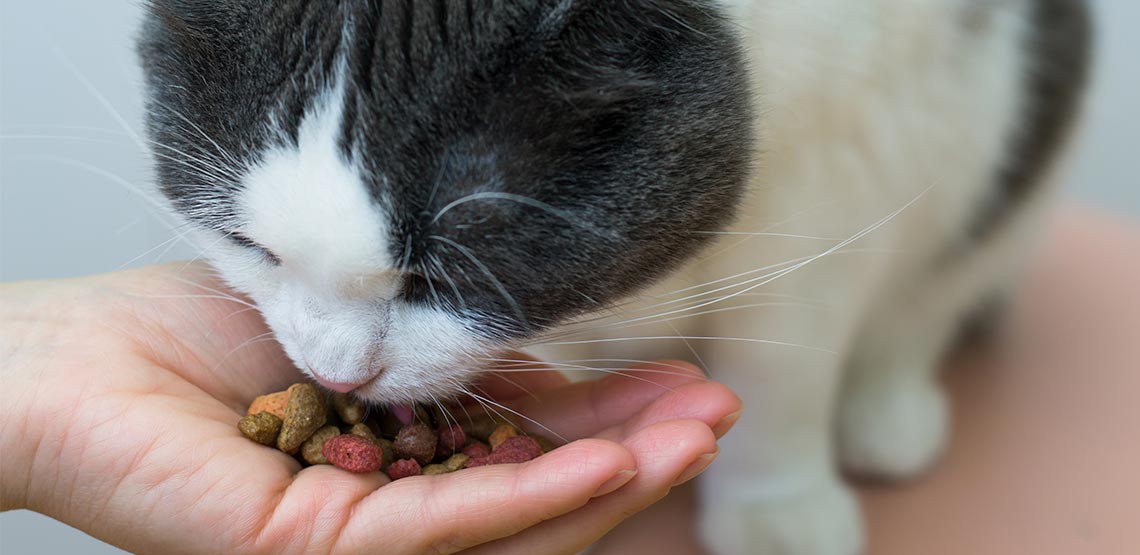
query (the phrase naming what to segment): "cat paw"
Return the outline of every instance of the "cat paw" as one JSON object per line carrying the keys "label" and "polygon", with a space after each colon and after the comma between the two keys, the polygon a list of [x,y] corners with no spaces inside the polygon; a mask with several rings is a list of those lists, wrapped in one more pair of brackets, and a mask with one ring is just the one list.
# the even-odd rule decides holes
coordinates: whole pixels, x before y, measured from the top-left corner
{"label": "cat paw", "polygon": [[704,494],[705,501],[701,515],[701,531],[704,543],[710,554],[723,555],[858,555],[863,549],[862,524],[858,505],[851,493],[839,483],[829,479],[807,488],[774,495],[765,495],[749,500],[743,498],[748,493],[748,484],[723,496],[711,491]]}
{"label": "cat paw", "polygon": [[839,456],[844,468],[850,472],[871,477],[894,480],[910,478],[927,469],[942,452],[948,432],[948,407],[945,395],[940,386],[932,380],[915,379],[906,381],[897,380],[874,387],[857,387],[847,393],[842,400],[838,416]]}

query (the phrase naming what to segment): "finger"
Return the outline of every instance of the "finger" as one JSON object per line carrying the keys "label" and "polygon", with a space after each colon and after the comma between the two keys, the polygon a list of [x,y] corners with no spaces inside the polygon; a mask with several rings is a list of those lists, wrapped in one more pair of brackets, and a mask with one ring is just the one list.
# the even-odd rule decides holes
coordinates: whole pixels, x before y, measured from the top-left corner
{"label": "finger", "polygon": [[610,494],[593,499],[585,506],[562,517],[544,522],[516,535],[467,550],[463,555],[528,555],[536,553],[573,555],[591,545],[624,520],[663,498],[676,483],[692,476],[694,464],[698,470],[707,467],[717,452],[715,438],[709,428],[700,421],[685,420],[658,423],[641,430],[624,442],[637,459],[639,472],[628,484]]}
{"label": "finger", "polygon": [[742,402],[736,394],[724,385],[712,381],[687,385],[670,391],[662,395],[647,407],[625,421],[615,423],[607,429],[594,436],[618,442],[642,429],[659,422],[675,420],[695,420],[703,422],[714,432],[714,436],[718,439],[732,427],[739,418],[742,410]]}
{"label": "finger", "polygon": [[[707,381],[696,367],[682,362],[662,362],[631,367],[628,374],[611,375],[601,379],[574,384],[541,396],[537,399],[519,398],[511,405],[515,410],[568,439],[593,436],[601,430],[627,420],[663,396],[668,396],[689,384],[708,384],[710,389],[693,390],[694,393],[714,392],[714,404],[720,403],[722,398],[729,398],[730,402],[739,403],[739,399],[729,390],[722,385]],[[695,404],[707,403],[705,399],[694,397],[689,400]],[[545,430],[531,430],[540,433]]]}
{"label": "finger", "polygon": [[258,545],[267,549],[254,549],[255,552],[273,552],[283,546],[304,546],[296,552],[315,553],[331,553],[352,512],[353,507],[390,481],[384,474],[377,472],[362,474],[349,473],[329,465],[319,465],[303,469],[298,473],[293,481],[284,491],[278,504],[257,538]]}
{"label": "finger", "polygon": [[618,474],[636,469],[634,456],[621,444],[591,439],[572,443],[527,463],[476,468],[441,476],[411,478],[395,482],[370,495],[355,506],[333,553],[387,552],[394,553],[452,553],[521,532],[539,523],[570,512],[585,505],[591,497],[613,479],[624,480],[629,478]]}

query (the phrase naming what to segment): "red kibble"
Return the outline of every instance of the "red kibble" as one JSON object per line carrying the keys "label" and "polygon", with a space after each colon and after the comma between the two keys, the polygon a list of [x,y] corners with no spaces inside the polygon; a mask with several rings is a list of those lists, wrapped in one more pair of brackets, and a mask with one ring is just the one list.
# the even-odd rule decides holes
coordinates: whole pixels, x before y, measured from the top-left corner
{"label": "red kibble", "polygon": [[440,430],[437,455],[449,456],[463,449],[468,440],[464,429],[457,424]]}
{"label": "red kibble", "polygon": [[489,456],[492,452],[490,448],[487,444],[477,441],[472,441],[462,449],[462,453],[473,459],[481,458]]}
{"label": "red kibble", "polygon": [[394,481],[413,476],[421,475],[422,470],[421,465],[414,459],[402,459],[392,463],[387,470],[387,474],[390,479]]}
{"label": "red kibble", "polygon": [[521,463],[535,459],[543,454],[542,450],[537,441],[527,436],[516,436],[505,439],[490,455],[479,458],[473,458],[467,462],[466,467],[470,468],[488,465]]}
{"label": "red kibble", "polygon": [[378,445],[364,438],[355,435],[345,434],[328,439],[323,446],[322,453],[326,459],[338,468],[357,473],[364,473],[378,471],[382,468],[383,452]]}

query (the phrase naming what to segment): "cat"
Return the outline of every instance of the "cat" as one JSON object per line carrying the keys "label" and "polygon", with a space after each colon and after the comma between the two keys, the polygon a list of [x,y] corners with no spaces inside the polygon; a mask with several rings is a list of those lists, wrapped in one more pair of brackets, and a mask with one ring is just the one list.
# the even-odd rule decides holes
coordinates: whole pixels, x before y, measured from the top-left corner
{"label": "cat", "polygon": [[693,359],[740,394],[747,408],[701,487],[703,540],[714,554],[852,555],[864,546],[859,512],[836,467],[887,478],[913,477],[933,462],[945,443],[948,407],[935,375],[942,355],[962,323],[1010,290],[1048,198],[1048,179],[1078,113],[1090,59],[1087,5],[1079,0],[621,0],[387,1],[150,0],[138,47],[147,82],[148,133],[155,144],[159,187],[224,279],[254,300],[296,366],[328,388],[387,405],[454,396],[502,349],[545,344],[548,354],[588,361],[657,359],[668,353]]}

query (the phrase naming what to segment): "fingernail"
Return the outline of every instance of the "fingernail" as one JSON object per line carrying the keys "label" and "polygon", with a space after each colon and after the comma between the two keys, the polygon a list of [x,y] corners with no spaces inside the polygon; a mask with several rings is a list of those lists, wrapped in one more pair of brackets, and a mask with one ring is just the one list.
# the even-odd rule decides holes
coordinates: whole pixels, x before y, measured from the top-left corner
{"label": "fingernail", "polygon": [[713,428],[713,432],[718,439],[725,435],[741,417],[743,409],[726,416],[717,424]]}
{"label": "fingernail", "polygon": [[596,491],[592,497],[595,498],[603,496],[613,492],[625,485],[636,476],[638,470],[622,470],[606,482]]}
{"label": "fingernail", "polygon": [[700,474],[716,459],[720,452],[719,445],[715,452],[702,455],[680,474],[677,480],[673,484],[674,488],[691,480]]}

